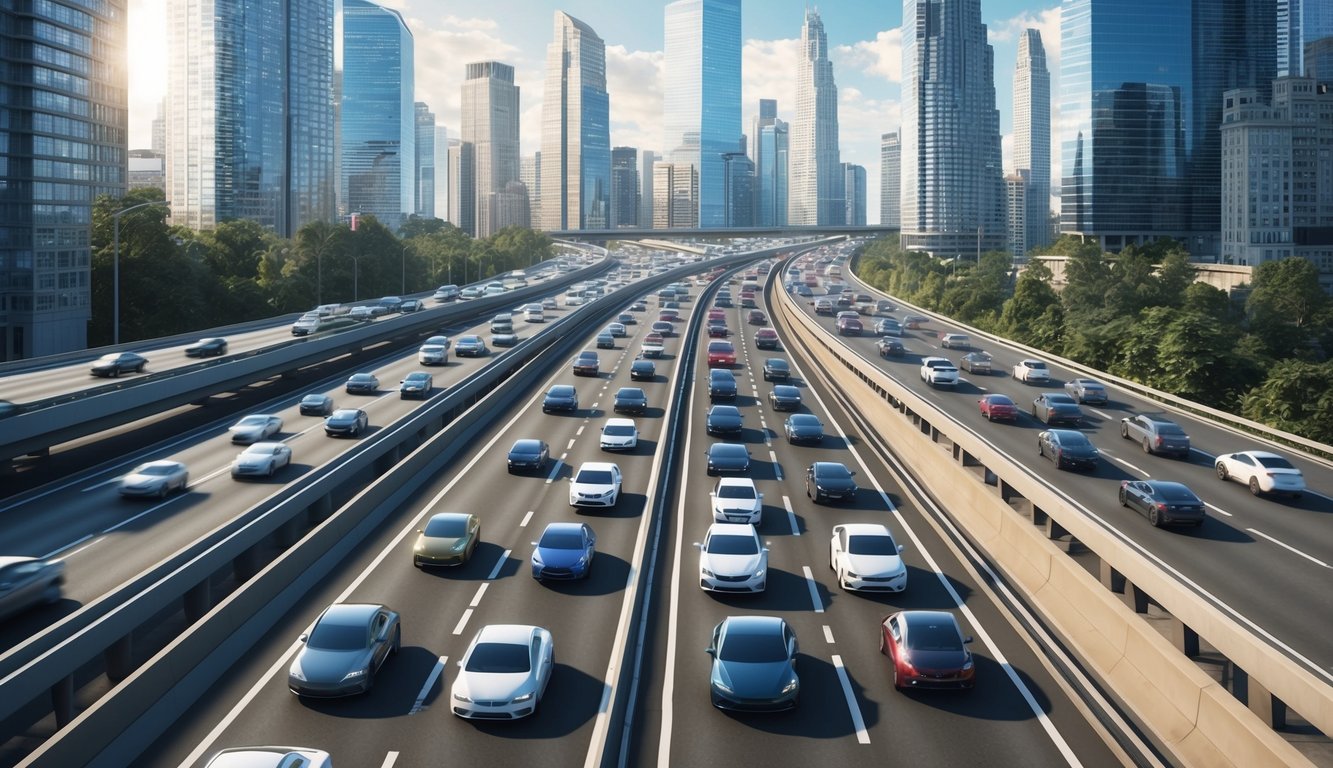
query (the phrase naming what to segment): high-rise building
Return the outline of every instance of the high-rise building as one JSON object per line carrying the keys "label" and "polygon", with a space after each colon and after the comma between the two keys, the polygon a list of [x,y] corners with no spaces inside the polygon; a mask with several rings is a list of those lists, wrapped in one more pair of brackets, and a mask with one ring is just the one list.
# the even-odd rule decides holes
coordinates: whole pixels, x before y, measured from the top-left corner
{"label": "high-rise building", "polygon": [[529,198],[529,219],[532,227],[537,227],[541,221],[541,151],[520,157],[520,181],[525,185]]}
{"label": "high-rise building", "polygon": [[414,213],[420,217],[435,218],[435,116],[425,102],[415,102],[415,178]]}
{"label": "high-rise building", "polygon": [[610,223],[610,176],[609,97],[606,89],[605,44],[589,25],[565,13],[556,11],[553,42],[548,45],[545,95],[543,105],[541,230],[605,229]]}
{"label": "high-rise building", "polygon": [[843,223],[846,217],[838,134],[837,91],[828,54],[827,36],[818,12],[807,9],[801,35],[801,54],[798,60],[796,77],[797,93],[796,118],[791,127],[788,184],[788,222],[793,225],[827,225]]}
{"label": "high-rise building", "polygon": [[727,197],[728,203],[726,225],[730,227],[754,227],[756,200],[756,179],[753,161],[743,152],[725,154],[727,177]]}
{"label": "high-rise building", "polygon": [[433,201],[432,206],[435,217],[447,221],[449,217],[449,190],[450,178],[448,152],[450,144],[447,127],[440,125],[436,125],[433,134]]}
{"label": "high-rise building", "polygon": [[157,103],[156,115],[151,124],[151,150],[165,159],[166,151],[166,103],[164,99]]}
{"label": "high-rise building", "polygon": [[881,134],[880,213],[880,225],[886,227],[898,227],[900,217],[901,147],[898,131]]}
{"label": "high-rise building", "polygon": [[1319,40],[1333,38],[1333,5],[1326,0],[1276,0],[1276,60],[1275,64],[1277,76],[1310,74],[1307,49]]}
{"label": "high-rise building", "polygon": [[756,211],[755,224],[764,227],[785,226],[788,221],[789,127],[785,121],[775,118],[772,123],[759,129],[756,151]]}
{"label": "high-rise building", "polygon": [[[295,0],[282,4],[249,1],[216,4],[168,2],[168,52],[166,109],[167,196],[172,202],[172,223],[198,230],[211,228],[221,221],[247,218],[290,238],[306,222],[334,219],[339,185],[335,148],[338,140],[334,84],[334,0]],[[411,124],[411,97],[405,111]]]}
{"label": "high-rise building", "polygon": [[[473,207],[476,218],[474,230],[477,237],[488,237],[501,227],[513,225],[528,226],[528,221],[512,221],[496,216],[491,206],[493,194],[504,190],[508,182],[520,180],[520,88],[515,84],[513,67],[498,61],[467,63],[462,87],[460,140],[473,144],[473,188],[462,193],[474,195]],[[509,213],[517,209],[508,206]]]}
{"label": "high-rise building", "polygon": [[[666,5],[665,15],[663,119],[665,143],[663,155],[668,162],[693,164],[698,170],[698,226],[706,228],[724,227],[727,219],[727,166],[723,154],[740,151],[741,119],[741,0],[676,0]],[[662,199],[661,191],[655,189],[655,201]],[[662,215],[655,211],[655,221]]]}
{"label": "high-rise building", "polygon": [[[1033,187],[1024,194],[1024,201],[1031,208],[1022,215],[1028,229],[1022,240],[1022,250],[1018,251],[1011,250],[1016,260],[1024,260],[1027,249],[1045,246],[1049,243],[1050,193],[1050,78],[1040,31],[1036,29],[1025,29],[1019,39],[1018,55],[1014,79],[1013,108],[1014,145],[1013,150],[1014,166]],[[1006,200],[1012,203],[1012,195],[1006,194]]]}
{"label": "high-rise building", "polygon": [[698,182],[699,176],[697,168],[692,163],[678,163],[659,161],[654,164],[654,212],[653,229],[698,228]]}
{"label": "high-rise building", "polygon": [[146,188],[165,189],[165,178],[164,157],[153,150],[146,150],[140,149],[128,151],[128,165],[127,188],[131,190]]}
{"label": "high-rise building", "polygon": [[1027,169],[1019,169],[1013,173],[1005,176],[1006,226],[1007,240],[1006,249],[1016,264],[1026,260],[1029,210],[1027,196],[1031,191],[1029,177],[1031,172]]}
{"label": "high-rise building", "polygon": [[646,229],[654,226],[654,164],[662,158],[658,153],[648,150],[640,149],[639,168],[641,189],[640,194],[640,208],[639,217],[640,227]]}
{"label": "high-rise building", "polygon": [[1005,241],[1003,185],[998,112],[995,107],[992,48],[987,42],[987,28],[981,23],[980,0],[905,0],[902,33],[903,77],[901,147],[901,240],[903,247],[939,255],[974,254],[979,242],[986,251],[1002,248]]}
{"label": "high-rise building", "polygon": [[90,3],[51,0],[24,4],[7,3],[0,13],[0,60],[4,74],[4,88],[0,90],[0,121],[4,125],[0,151],[3,184],[3,219],[0,223],[0,362],[84,349],[90,313],[90,235],[94,199],[101,194],[121,198],[126,192],[128,86],[125,66],[126,4],[123,0]]}
{"label": "high-rise building", "polygon": [[1333,36],[1328,36],[1306,44],[1304,50],[1304,60],[1305,74],[1323,85],[1333,88]]}
{"label": "high-rise building", "polygon": [[473,176],[475,165],[473,145],[469,142],[450,139],[448,149],[448,168],[449,212],[448,221],[469,235],[476,237],[475,186]]}
{"label": "high-rise building", "polygon": [[845,203],[843,224],[854,226],[867,226],[867,207],[866,203],[867,187],[866,168],[860,165],[849,163],[841,163],[841,169],[844,180],[843,184]]}
{"label": "high-rise building", "polygon": [[611,210],[610,227],[615,228],[634,228],[639,226],[640,196],[640,186],[638,164],[638,150],[633,147],[614,147],[611,152]]}

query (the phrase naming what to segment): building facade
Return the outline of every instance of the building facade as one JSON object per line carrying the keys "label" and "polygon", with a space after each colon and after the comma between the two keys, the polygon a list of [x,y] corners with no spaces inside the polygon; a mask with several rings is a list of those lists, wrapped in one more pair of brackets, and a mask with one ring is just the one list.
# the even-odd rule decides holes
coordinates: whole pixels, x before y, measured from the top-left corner
{"label": "building facade", "polygon": [[609,97],[606,89],[605,44],[590,26],[558,10],[555,14],[555,36],[547,51],[547,67],[542,119],[542,181],[541,230],[607,229],[610,219],[610,176]]}
{"label": "building facade", "polygon": [[845,201],[843,224],[854,226],[867,226],[867,208],[866,204],[867,186],[866,169],[861,165],[842,162],[841,167],[844,179]]}
{"label": "building facade", "polygon": [[433,133],[433,217],[448,221],[449,215],[449,166],[448,153],[450,142],[447,128],[442,125],[435,125]]}
{"label": "building facade", "polygon": [[531,155],[525,155],[520,160],[520,181],[524,184],[529,196],[529,219],[535,227],[541,220],[541,152],[539,151]]}
{"label": "building facade", "polygon": [[1333,38],[1333,5],[1324,0],[1276,0],[1276,76],[1301,75],[1310,75],[1308,50],[1311,45],[1321,40]]}
{"label": "building facade", "polygon": [[447,153],[448,161],[448,221],[470,236],[476,236],[475,183],[473,177],[475,165],[473,144],[458,140],[450,140]]}
{"label": "building facade", "polygon": [[659,153],[641,148],[639,155],[640,191],[640,205],[639,220],[641,228],[653,228],[654,218],[654,164],[662,159]]}
{"label": "building facade", "polygon": [[1027,197],[1031,191],[1029,178],[1030,170],[1020,169],[1004,177],[1005,190],[1007,250],[1016,264],[1025,263],[1028,246],[1028,219],[1029,209]]}
{"label": "building facade", "polygon": [[[1013,102],[1014,106],[1013,126],[1014,136],[1013,158],[1016,171],[1033,186],[1022,196],[1030,209],[1022,215],[1028,229],[1021,240],[1023,249],[1014,251],[1014,238],[1010,237],[1010,251],[1017,260],[1024,259],[1027,249],[1049,245],[1050,189],[1050,77],[1039,29],[1025,29],[1020,37],[1014,80]],[[1007,205],[1012,203],[1012,194],[1006,194]],[[1011,180],[1006,177],[1006,188]],[[1009,218],[1012,225],[1012,211]]]}
{"label": "building facade", "polygon": [[414,212],[418,217],[435,218],[435,195],[434,191],[435,177],[435,116],[425,102],[415,102],[415,167]]}
{"label": "building facade", "polygon": [[[515,83],[513,66],[494,61],[468,63],[465,68],[465,78],[461,87],[460,139],[473,145],[473,187],[461,191],[474,196],[472,207],[477,218],[472,227],[477,237],[488,237],[498,229],[511,225],[528,226],[528,221],[512,221],[493,210],[494,195],[503,191],[509,182],[520,180],[520,89]],[[511,204],[505,208],[511,213],[516,209]]]}
{"label": "building facade", "polygon": [[827,37],[818,11],[807,9],[801,35],[801,45],[796,74],[796,117],[790,128],[788,188],[788,222],[794,226],[842,224],[846,217],[843,184],[843,171],[840,158],[837,109],[837,90],[828,53]]}
{"label": "building facade", "polygon": [[901,190],[901,147],[898,131],[881,134],[880,158],[881,162],[880,175],[880,226],[899,227]]}
{"label": "building facade", "polygon": [[759,128],[755,149],[756,177],[756,224],[760,226],[777,227],[786,226],[788,222],[790,135],[788,123],[776,118],[770,123]]}
{"label": "building facade", "polygon": [[693,164],[660,161],[654,164],[654,214],[653,229],[698,228],[699,195],[698,170]]}
{"label": "building facade", "polygon": [[613,147],[611,154],[611,214],[610,227],[615,228],[635,228],[639,226],[640,196],[640,187],[638,163],[638,150],[633,147]]}

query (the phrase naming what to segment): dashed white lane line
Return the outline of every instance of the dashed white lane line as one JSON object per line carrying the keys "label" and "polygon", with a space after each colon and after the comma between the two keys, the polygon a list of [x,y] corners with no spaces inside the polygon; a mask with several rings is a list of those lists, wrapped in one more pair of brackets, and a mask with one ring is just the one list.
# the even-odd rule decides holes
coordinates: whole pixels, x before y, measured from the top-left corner
{"label": "dashed white lane line", "polygon": [[1107,420],[1107,421],[1111,421],[1116,418],[1112,415],[1098,409],[1089,408],[1090,411]]}
{"label": "dashed white lane line", "polygon": [[456,636],[462,633],[468,621],[474,612],[474,608],[468,608],[463,613],[460,619],[451,633]]}
{"label": "dashed white lane line", "polygon": [[1301,551],[1275,538],[1253,528],[1245,528],[1248,532],[1261,537],[1289,551],[1327,569],[1333,567],[1323,561]]}
{"label": "dashed white lane line", "polygon": [[545,481],[546,484],[550,485],[558,475],[563,464],[564,455],[562,455],[561,459],[557,460],[554,465],[551,472]]}
{"label": "dashed white lane line", "polygon": [[88,534],[77,540],[63,546],[44,555],[39,558],[44,560],[51,559],[62,553],[75,547],[93,538],[93,534]]}
{"label": "dashed white lane line", "polygon": [[776,465],[777,463],[777,458],[776,454],[773,450],[769,450],[770,461]]}
{"label": "dashed white lane line", "polygon": [[380,768],[392,768],[396,762],[399,754],[397,751],[391,751],[386,754],[385,760],[384,760]]}
{"label": "dashed white lane line", "polygon": [[1147,478],[1151,478],[1153,476],[1141,468],[1131,463],[1111,454],[1104,449],[1100,449],[1100,453],[1105,456],[1137,472]]}
{"label": "dashed white lane line", "polygon": [[576,437],[581,436],[585,430],[586,424],[584,425],[580,425],[576,431]]}
{"label": "dashed white lane line", "polygon": [[[104,535],[115,531],[138,520],[143,517],[153,513],[175,500],[175,499],[156,504],[141,512],[117,523],[105,529],[101,533]],[[183,496],[178,496],[174,498],[183,498]]]}
{"label": "dashed white lane line", "polygon": [[[448,656],[440,656],[437,660],[421,689],[408,714],[417,714],[422,710],[425,700],[435,683],[442,673],[448,661]],[[391,752],[390,755],[396,759],[397,752]]]}
{"label": "dashed white lane line", "polygon": [[566,450],[571,450],[576,442],[576,438],[571,438],[568,442]]}
{"label": "dashed white lane line", "polygon": [[784,481],[784,475],[780,464],[774,463],[774,471],[776,480],[780,481]]}
{"label": "dashed white lane line", "polygon": [[870,739],[860,709],[856,702],[855,696],[841,658],[838,654],[833,654],[832,661],[843,689],[855,729],[858,743],[863,744],[870,744]]}
{"label": "dashed white lane line", "polygon": [[506,549],[501,555],[493,569],[487,578],[488,581],[494,581],[498,576],[504,565],[510,557],[512,550]]}
{"label": "dashed white lane line", "polygon": [[[523,528],[527,526],[534,514],[535,510],[529,510],[525,515],[520,524],[520,528]],[[548,478],[547,483],[551,482]]]}
{"label": "dashed white lane line", "polygon": [[1204,502],[1205,506],[1214,511],[1227,517],[1233,517],[1233,514],[1222,509],[1208,502]]}
{"label": "dashed white lane line", "polygon": [[798,522],[796,517],[790,500],[788,496],[783,495],[783,503],[787,513],[792,535],[797,536],[801,535]]}
{"label": "dashed white lane line", "polygon": [[818,591],[818,587],[811,570],[809,566],[803,566],[803,573],[807,582],[815,613],[824,613],[824,609]]}
{"label": "dashed white lane line", "polygon": [[489,585],[489,582],[483,582],[479,587],[473,598],[469,604],[469,607],[473,608],[477,608]]}
{"label": "dashed white lane line", "polygon": [[823,629],[824,636],[827,644],[834,644],[835,642],[831,629],[830,625],[823,625],[822,629]]}

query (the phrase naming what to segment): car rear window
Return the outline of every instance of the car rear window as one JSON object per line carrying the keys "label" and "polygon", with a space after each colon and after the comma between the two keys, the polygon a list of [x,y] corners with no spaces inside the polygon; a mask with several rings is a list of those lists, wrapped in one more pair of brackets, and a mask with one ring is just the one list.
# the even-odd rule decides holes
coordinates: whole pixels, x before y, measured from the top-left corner
{"label": "car rear window", "polygon": [[351,625],[322,621],[317,623],[306,642],[307,646],[316,649],[340,651],[345,650],[354,650],[364,648],[366,644],[366,627],[362,625]]}
{"label": "car rear window", "polygon": [[962,651],[962,646],[961,638],[951,625],[935,624],[921,624],[909,626],[907,647],[912,650],[927,651]]}
{"label": "car rear window", "polygon": [[896,544],[891,537],[880,535],[854,535],[849,537],[848,544],[848,552],[851,554],[877,556],[894,555],[898,554]]}
{"label": "car rear window", "polygon": [[733,632],[728,634],[717,654],[721,660],[744,663],[769,663],[783,661],[788,658],[785,645],[780,634],[776,632],[758,634]]}
{"label": "car rear window", "polygon": [[1290,462],[1283,458],[1275,456],[1256,456],[1259,463],[1266,468],[1275,469],[1292,469],[1296,468]]}

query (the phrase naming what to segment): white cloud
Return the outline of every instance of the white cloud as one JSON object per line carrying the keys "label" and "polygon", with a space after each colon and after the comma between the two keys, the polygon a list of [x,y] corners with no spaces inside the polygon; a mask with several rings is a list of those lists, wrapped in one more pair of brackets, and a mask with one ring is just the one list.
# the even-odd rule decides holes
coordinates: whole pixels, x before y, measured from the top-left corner
{"label": "white cloud", "polygon": [[[466,19],[449,17],[441,21],[428,21],[417,18],[406,18],[414,37],[414,99],[428,104],[438,123],[449,126],[452,132],[458,130],[461,105],[461,85],[467,63],[492,60],[514,65],[516,81],[521,89],[521,107],[532,99],[531,65],[524,61],[519,49],[494,34],[499,25],[493,20],[484,18]],[[528,126],[525,118],[521,129],[526,132]],[[535,97],[540,100],[539,89]],[[535,85],[540,88],[539,78]]]}
{"label": "white cloud", "polygon": [[759,99],[777,99],[779,115],[783,120],[791,120],[794,115],[796,91],[796,64],[801,42],[797,39],[763,40],[750,39],[745,42],[742,53],[742,123],[747,134],[752,117],[757,113]]}
{"label": "white cloud", "polygon": [[852,45],[836,46],[832,53],[832,58],[835,64],[835,70],[848,66],[868,76],[882,79],[892,83],[900,83],[902,78],[902,53],[900,28],[879,31],[874,40],[859,41]]}
{"label": "white cloud", "polygon": [[629,146],[661,152],[663,140],[662,129],[663,94],[662,75],[663,53],[659,51],[629,51],[621,44],[606,47],[607,88],[610,98],[612,143],[616,146]]}

